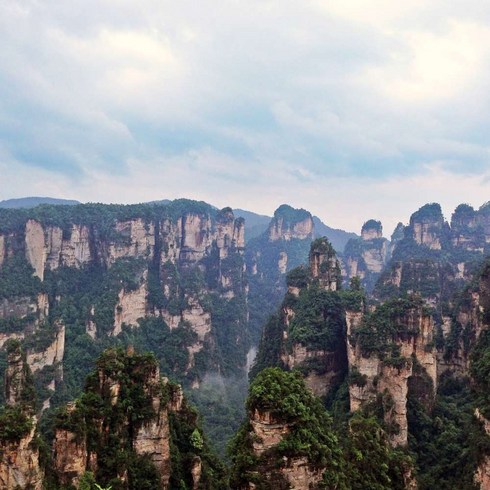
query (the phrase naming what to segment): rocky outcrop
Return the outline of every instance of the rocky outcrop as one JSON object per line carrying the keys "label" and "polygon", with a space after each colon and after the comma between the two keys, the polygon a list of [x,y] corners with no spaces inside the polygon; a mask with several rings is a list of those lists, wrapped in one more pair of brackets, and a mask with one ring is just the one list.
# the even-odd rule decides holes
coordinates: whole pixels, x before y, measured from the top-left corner
{"label": "rocky outcrop", "polygon": [[[110,335],[117,336],[122,330],[122,325],[133,326],[133,327],[138,325],[138,320],[145,317],[147,313],[147,275],[145,270],[140,286],[136,290],[128,291],[121,289],[118,295],[118,302],[116,305],[114,315],[114,327]],[[93,327],[89,326],[89,330],[93,331]]]}
{"label": "rocky outcrop", "polygon": [[22,437],[19,441],[11,442],[0,442],[0,451],[2,456],[0,460],[0,488],[9,489],[24,489],[41,490],[43,487],[43,475],[39,465],[39,453],[35,443],[35,423],[34,426],[26,436]]}
{"label": "rocky outcrop", "polygon": [[[230,207],[219,211],[207,204],[182,200],[168,205],[124,206],[82,205],[49,215],[49,209],[44,213],[28,212],[20,217],[21,221],[0,235],[1,258],[18,255],[32,266],[37,277],[46,283],[43,287],[38,281],[28,283],[29,267],[25,268],[23,281],[33,290],[47,290],[50,294],[40,293],[37,306],[29,296],[0,298],[0,318],[11,318],[0,333],[0,348],[7,340],[29,338],[45,323],[58,321],[70,301],[70,315],[78,315],[76,322],[85,325],[85,331],[94,341],[106,335],[118,336],[124,324],[136,328],[139,319],[151,316],[163,318],[172,330],[183,324],[195,333],[183,347],[190,355],[188,370],[194,366],[194,355],[206,347],[214,359],[213,369],[220,369],[221,365],[236,367],[236,371],[245,367],[248,338],[246,328],[248,287],[243,257],[245,242],[245,226],[243,218],[236,219]],[[225,348],[217,355],[219,331],[213,329],[209,297],[219,296],[223,309],[229,300],[236,303],[236,317],[230,316],[230,324],[239,331],[234,337],[232,349]],[[235,348],[241,353],[231,361],[221,359]],[[36,373],[42,369],[30,351],[30,360]],[[107,303],[113,312],[113,322],[105,308]],[[79,281],[81,290],[68,286]],[[193,376],[204,377],[206,373],[199,370]],[[15,274],[10,271],[12,282],[16,280]],[[41,364],[51,361],[38,359]],[[83,302],[77,295],[83,293]]]}
{"label": "rocky outcrop", "polygon": [[302,209],[297,210],[286,205],[282,205],[275,211],[274,216],[270,224],[267,232],[269,241],[272,242],[280,240],[289,241],[293,239],[312,239],[314,235],[314,225],[312,217],[310,213]]}
{"label": "rocky outcrop", "polygon": [[[283,352],[281,359],[284,365],[289,369],[299,368],[307,371],[304,378],[306,386],[316,395],[321,397],[327,394],[330,390],[342,377],[345,367],[344,353],[342,350],[329,352],[331,351],[308,349],[305,345],[298,344],[293,344],[291,353]],[[307,368],[309,361],[322,368],[320,369],[314,369],[308,370]]]}
{"label": "rocky outcrop", "polygon": [[5,397],[7,406],[3,415],[7,419],[1,425],[9,424],[9,429],[0,439],[0,487],[5,489],[28,488],[34,490],[42,490],[43,474],[39,465],[39,449],[36,443],[36,419],[34,415],[34,401],[32,397],[32,389],[29,370],[19,345],[10,345],[8,356],[8,364],[5,379]]}
{"label": "rocky outcrop", "polygon": [[28,376],[29,372],[19,346],[8,353],[8,363],[5,375],[5,400],[7,405],[14,406],[20,404],[23,400],[23,393],[28,381]]}
{"label": "rocky outcrop", "polygon": [[[362,342],[356,336],[356,331],[363,323],[362,316],[355,313],[347,313],[347,347],[350,375],[349,393],[351,411],[357,410],[367,403],[375,401],[379,394],[382,398],[385,421],[393,428],[390,435],[392,446],[406,446],[408,437],[407,404],[409,389],[418,389],[420,397],[429,407],[433,404],[437,387],[437,354],[433,345],[434,325],[432,316],[425,314],[421,306],[409,308],[401,317],[390,320],[402,326],[403,334],[394,334],[390,349],[397,352],[395,357],[380,356],[375,352],[367,352],[363,350]],[[371,335],[379,335],[375,330]]]}
{"label": "rocky outcrop", "polygon": [[[197,414],[188,408],[181,387],[168,382],[167,378],[161,378],[157,361],[147,355],[139,356],[131,347],[125,352],[113,350],[106,351],[98,361],[97,376],[93,378],[95,383],[88,383],[87,391],[98,396],[90,396],[82,403],[70,403],[58,418],[53,449],[54,470],[62,484],[78,487],[81,475],[90,470],[97,476],[101,469],[104,474],[111,473],[123,483],[130,479],[132,469],[126,465],[135,458],[142,457],[141,461],[149,461],[154,467],[158,480],[153,488],[168,489],[172,472],[171,447],[186,445],[186,441],[172,440],[171,419],[176,423],[183,418],[187,427],[196,423]],[[203,471],[201,457],[191,455],[192,466],[183,469],[194,488],[198,488]],[[105,455],[116,448],[123,456],[119,465],[108,465]],[[137,402],[140,412],[136,416],[126,407],[133,407]],[[107,434],[110,426],[111,437]],[[93,406],[91,400],[97,400]]]}
{"label": "rocky outcrop", "polygon": [[190,354],[188,370],[194,365],[194,355],[202,350],[205,342],[209,337],[212,325],[210,313],[205,311],[196,297],[188,297],[188,303],[189,307],[182,312],[181,318],[183,322],[187,322],[191,327],[191,328],[197,335],[197,341],[187,347]]}
{"label": "rocky outcrop", "polygon": [[152,406],[156,416],[141,425],[137,430],[133,440],[133,447],[136,454],[140,456],[148,456],[152,462],[160,478],[161,488],[167,488],[169,482],[171,470],[170,457],[170,432],[167,407],[162,406],[159,395],[152,398]]}
{"label": "rocky outcrop", "polygon": [[145,257],[152,260],[155,246],[155,224],[152,222],[146,222],[141,218],[132,220],[116,222],[115,231],[120,237],[117,242],[109,244],[108,255],[108,260],[112,263],[119,258],[130,257]]}
{"label": "rocky outcrop", "polygon": [[43,227],[36,220],[28,220],[26,224],[25,234],[26,250],[26,257],[34,269],[36,276],[43,280],[46,260],[44,233]]}
{"label": "rocky outcrop", "polygon": [[364,223],[361,232],[361,238],[354,239],[350,239],[345,248],[342,260],[343,275],[346,282],[357,275],[365,288],[370,292],[391,257],[391,249],[390,242],[382,236],[382,227],[381,222],[372,219]]}
{"label": "rocky outcrop", "polygon": [[33,349],[27,351],[27,362],[32,372],[34,373],[41,370],[47,366],[52,366],[57,364],[61,365],[64,357],[65,343],[65,326],[59,323],[56,327],[56,332],[53,340],[46,348],[41,351],[37,351]]}
{"label": "rocky outcrop", "polygon": [[410,225],[413,240],[419,245],[423,245],[432,250],[441,250],[442,245],[449,228],[444,219],[440,205],[435,203],[425,205],[410,217]]}
{"label": "rocky outcrop", "polygon": [[253,447],[254,451],[258,456],[269,450],[281,442],[284,436],[289,433],[289,426],[283,422],[276,420],[269,411],[263,411],[255,410],[250,420],[253,431],[256,437],[253,438]]}
{"label": "rocky outcrop", "polygon": [[328,291],[336,291],[338,283],[340,280],[340,267],[336,257],[335,251],[327,239],[323,238],[315,240],[311,245],[309,257],[309,263],[311,276],[313,279],[318,281],[321,287]]}
{"label": "rocky outcrop", "polygon": [[37,221],[31,219],[27,221],[25,229],[25,241],[26,257],[34,269],[36,276],[43,280],[45,269],[54,270],[61,266],[75,267],[79,267],[83,264],[87,263],[93,258],[90,244],[91,240],[90,231],[87,226],[73,224],[68,233],[64,233],[62,229],[56,226],[44,226]]}
{"label": "rocky outcrop", "polygon": [[367,241],[375,239],[383,238],[382,231],[382,227],[381,222],[371,219],[364,223],[361,230],[361,236],[362,240]]}
{"label": "rocky outcrop", "polygon": [[[120,258],[137,257],[153,260],[157,239],[162,239],[162,244],[157,245],[164,251],[164,260],[192,263],[198,262],[209,253],[214,243],[220,251],[220,258],[225,258],[229,249],[244,249],[244,219],[234,219],[233,213],[226,208],[225,212],[218,214],[215,224],[208,213],[184,212],[178,220],[164,219],[158,222],[146,221],[141,218],[124,221],[115,221],[113,235],[109,238],[101,236],[101,232],[96,228],[91,228],[85,225],[73,224],[69,230],[65,231],[56,226],[44,225],[33,219],[27,220],[25,230],[25,249],[26,257],[35,270],[35,274],[43,281],[45,269],[54,270],[62,266],[79,268],[90,261],[97,261],[109,266]],[[4,248],[5,238],[2,234],[0,244]]]}
{"label": "rocky outcrop", "polygon": [[[270,412],[266,411],[255,410],[250,419],[250,423],[252,428],[253,450],[254,454],[260,457],[275,448],[290,432],[290,427],[282,421],[276,420]],[[322,480],[324,468],[313,467],[306,457],[284,457],[278,470],[278,475],[274,476],[271,470],[272,475],[263,475],[267,478],[273,481],[278,480],[285,482],[290,489],[299,490],[306,490],[315,486]],[[251,484],[248,488],[255,488],[255,484]],[[275,488],[273,483],[270,488]]]}
{"label": "rocky outcrop", "polygon": [[[56,428],[53,444],[53,466],[61,484],[66,485],[72,485],[78,488],[80,478],[86,470],[95,471],[97,467],[96,462],[96,454],[88,452],[85,438],[81,437],[75,433],[64,428]],[[69,403],[66,409],[69,414],[75,412],[75,403]]]}

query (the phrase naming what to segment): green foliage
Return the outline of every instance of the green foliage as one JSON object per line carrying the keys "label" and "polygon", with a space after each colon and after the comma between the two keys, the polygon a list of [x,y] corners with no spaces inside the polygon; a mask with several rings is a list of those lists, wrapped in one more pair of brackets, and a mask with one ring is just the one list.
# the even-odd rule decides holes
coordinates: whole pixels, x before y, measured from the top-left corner
{"label": "green foliage", "polygon": [[370,229],[374,229],[377,231],[381,232],[382,230],[382,225],[380,221],[372,219],[370,219],[364,223],[362,227],[362,231],[365,231]]}
{"label": "green foliage", "polygon": [[363,311],[366,301],[365,292],[362,290],[353,289],[352,286],[350,290],[342,290],[337,293],[341,299],[344,309],[348,311],[355,312],[359,312]]}
{"label": "green foliage", "polygon": [[477,343],[474,347],[471,355],[470,372],[473,379],[475,381],[478,399],[478,405],[483,414],[490,419],[490,330],[487,328],[481,333]]}
{"label": "green foliage", "polygon": [[288,339],[292,343],[298,342],[313,349],[335,350],[342,341],[345,324],[342,301],[337,293],[330,291],[326,291],[322,288],[315,286],[309,288],[301,291],[294,305],[295,314],[290,323]]}
{"label": "green foliage", "polygon": [[348,437],[345,442],[344,456],[347,463],[344,472],[348,490],[362,490],[366,489],[381,490],[402,490],[406,488],[404,481],[404,470],[412,468],[412,460],[400,450],[395,450],[391,448],[385,433],[374,417],[366,417],[361,414],[355,414],[349,422]]}
{"label": "green foliage", "polygon": [[[100,483],[115,485],[115,489],[121,488],[115,477],[126,467],[130,481],[138,481],[139,488],[155,488],[158,484],[158,477],[155,471],[147,471],[143,485],[140,473],[142,462],[132,451],[131,436],[141,424],[155,417],[152,401],[153,397],[158,396],[165,400],[167,387],[149,383],[157,369],[157,360],[151,354],[129,355],[119,349],[110,349],[103,352],[97,361],[97,369],[87,378],[85,391],[77,401],[75,411],[60,410],[56,419],[56,427],[74,432],[79,439],[85,439],[88,450],[97,453],[98,468],[96,478]],[[119,387],[118,397],[115,404],[109,389],[110,383],[117,383]],[[110,433],[106,437],[99,427],[105,428]],[[101,379],[107,380],[101,384]]]}
{"label": "green foliage", "polygon": [[199,451],[203,449],[203,439],[198,429],[196,428],[195,428],[191,435],[190,440],[191,444],[194,449],[194,450]]}
{"label": "green foliage", "polygon": [[0,268],[0,299],[5,298],[9,299],[19,297],[35,297],[41,290],[41,282],[39,278],[34,275],[34,270],[22,253],[17,253],[11,257],[7,257]]}
{"label": "green foliage", "polygon": [[398,298],[388,301],[376,308],[375,311],[365,315],[360,326],[353,331],[352,340],[356,345],[359,344],[363,354],[368,355],[374,353],[381,355],[389,354],[393,344],[397,339],[417,335],[417,330],[411,330],[408,320],[409,315],[425,313],[424,307],[424,303],[420,297],[416,296],[409,296],[411,297]]}
{"label": "green foliage", "polygon": [[[245,294],[242,292],[230,299],[224,298],[218,294],[214,293],[208,295],[209,304],[206,309],[210,312],[213,327],[215,332],[217,344],[217,349],[220,354],[220,368],[224,376],[239,375],[244,367],[245,360],[249,345],[249,340],[247,336],[247,300]],[[242,360],[243,364],[239,362]]]}
{"label": "green foliage", "polygon": [[257,355],[249,375],[252,381],[259,372],[268,367],[282,367],[281,354],[281,349],[283,337],[283,323],[277,315],[273,315],[268,320],[264,327],[263,334],[258,348]]}
{"label": "green foliage", "polygon": [[349,385],[355,385],[362,388],[362,387],[366,386],[367,382],[367,376],[360,373],[356,367],[352,367],[349,373],[348,377],[348,381]]}
{"label": "green foliage", "polygon": [[295,209],[288,205],[284,204],[277,208],[274,214],[274,218],[278,219],[281,218],[284,220],[284,225],[289,226],[293,225],[306,219],[311,218],[311,214],[307,211],[303,209]]}
{"label": "green foliage", "polygon": [[289,271],[286,276],[286,282],[287,286],[290,286],[299,288],[303,288],[307,286],[310,280],[310,273],[309,269],[305,266],[301,265]]}
{"label": "green foliage", "polygon": [[33,417],[20,405],[16,405],[14,406],[5,406],[0,408],[0,441],[1,443],[18,441],[31,432],[33,425]]}
{"label": "green foliage", "polygon": [[169,412],[171,461],[172,468],[170,482],[170,488],[193,488],[191,471],[198,455],[201,459],[202,465],[201,488],[208,489],[223,489],[228,488],[226,471],[224,466],[210,448],[206,438],[202,436],[202,431],[199,424],[197,412],[184,401],[182,409],[178,413]]}
{"label": "green foliage", "polygon": [[345,321],[343,317],[343,305],[339,295],[335,292],[327,291],[322,288],[315,286],[311,286],[310,288],[302,290],[294,307],[295,314],[290,323],[289,332],[289,341],[292,343],[300,343],[312,349],[323,349],[329,351],[335,350],[343,340],[343,334],[345,331]]}
{"label": "green foliage", "polygon": [[245,401],[248,385],[246,377],[224,377],[217,375],[207,375],[202,382],[198,390],[189,390],[188,395],[190,400],[198,409],[203,416],[202,421],[204,432],[215,448],[218,454],[222,459],[226,459],[226,446],[238,429],[245,416]]}
{"label": "green foliage", "polygon": [[[271,459],[277,467],[281,466],[283,457],[306,457],[312,467],[326,467],[330,480],[337,482],[340,478],[341,453],[337,438],[331,430],[332,421],[317,398],[307,389],[299,372],[285,372],[278,368],[268,368],[259,373],[250,386],[247,408],[250,414],[257,412],[270,412],[271,418],[279,423],[289,424],[289,431],[275,447],[260,457],[255,456],[253,449],[253,437],[250,426],[245,422],[230,446],[230,455],[232,462],[232,487],[237,488],[246,481],[259,482],[264,485],[263,479],[265,475],[261,474],[261,467],[266,467]],[[270,485],[258,488],[278,488]]]}
{"label": "green foliage", "polygon": [[86,471],[81,477],[79,483],[79,490],[94,490],[97,488],[96,485],[98,486],[95,480],[95,477],[92,471]]}
{"label": "green foliage", "polygon": [[[249,329],[252,343],[258,344],[263,326],[267,321],[268,317],[275,312],[282,302],[286,289],[285,275],[279,270],[278,263],[282,253],[287,255],[287,272],[292,270],[307,262],[310,248],[310,240],[293,239],[288,241],[280,240],[271,242],[267,239],[269,234],[265,233],[259,237],[248,242],[245,252],[248,276],[249,290],[248,300],[250,316]],[[293,282],[300,279],[294,272],[292,278]],[[254,269],[258,270],[256,274],[251,273]]]}
{"label": "green foliage", "polygon": [[410,220],[411,224],[415,222],[438,221],[442,222],[443,218],[442,212],[440,204],[436,203],[430,203],[421,207],[417,212],[413,213]]}
{"label": "green foliage", "polygon": [[31,314],[23,317],[14,316],[0,319],[0,333],[10,334],[11,333],[17,333],[21,332],[25,329],[35,321],[35,316]]}
{"label": "green foliage", "polygon": [[419,488],[425,490],[436,488],[443,490],[452,490],[456,488],[463,490],[477,490],[473,478],[476,468],[479,455],[484,454],[485,438],[480,427],[475,422],[473,414],[474,410],[474,400],[467,380],[458,380],[449,377],[443,380],[439,385],[437,400],[432,412],[428,412],[417,397],[409,391],[408,406],[409,438],[410,448],[416,456]]}
{"label": "green foliage", "polygon": [[[89,488],[96,488],[95,481],[118,490],[123,488],[151,490],[160,487],[160,477],[148,455],[138,456],[133,449],[133,438],[141,426],[157,417],[152,400],[159,396],[162,410],[175,394],[179,387],[171,383],[155,382],[158,360],[151,354],[126,353],[123,349],[108,349],[97,359],[97,369],[87,377],[84,393],[78,399],[74,410],[63,409],[58,411],[55,422],[56,427],[72,431],[80,441],[84,440],[88,450],[97,454],[97,471],[95,475],[85,475]],[[171,454],[172,481],[184,481],[189,489],[192,485],[191,464],[197,455],[201,456],[203,467],[203,488],[219,488],[225,477],[224,468],[211,450],[198,424],[197,413],[184,401],[179,412],[170,412]],[[117,477],[126,470],[128,477],[127,487]],[[119,386],[116,400],[110,388],[114,383]]]}
{"label": "green foliage", "polygon": [[118,338],[125,346],[132,345],[139,351],[149,351],[154,353],[159,362],[160,368],[163,372],[170,373],[179,380],[183,379],[183,375],[189,362],[189,355],[187,346],[193,343],[197,340],[197,335],[192,330],[188,324],[182,323],[176,328],[171,330],[161,317],[147,317],[140,320],[139,327],[134,329],[128,328],[123,328],[123,332]]}

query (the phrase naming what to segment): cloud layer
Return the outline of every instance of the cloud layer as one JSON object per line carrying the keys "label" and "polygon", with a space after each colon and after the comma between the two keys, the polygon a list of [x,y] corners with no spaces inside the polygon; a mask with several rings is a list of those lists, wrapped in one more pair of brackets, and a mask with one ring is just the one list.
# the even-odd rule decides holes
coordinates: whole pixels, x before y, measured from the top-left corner
{"label": "cloud layer", "polygon": [[490,96],[490,9],[477,0],[448,2],[415,0],[401,4],[386,0],[303,1],[213,0],[171,2],[166,0],[55,2],[0,0],[0,169],[0,198],[45,194],[97,201],[127,202],[184,196],[268,213],[284,201],[313,210],[331,224],[356,230],[368,217],[382,218],[387,231],[426,201],[440,201],[449,213],[459,201],[478,205],[488,199]]}

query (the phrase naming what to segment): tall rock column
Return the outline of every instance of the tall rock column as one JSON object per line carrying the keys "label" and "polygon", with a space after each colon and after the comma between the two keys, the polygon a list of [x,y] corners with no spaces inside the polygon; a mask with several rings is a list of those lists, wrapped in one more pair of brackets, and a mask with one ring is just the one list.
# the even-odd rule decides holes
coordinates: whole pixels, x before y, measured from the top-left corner
{"label": "tall rock column", "polygon": [[39,450],[34,442],[36,435],[36,420],[34,413],[33,387],[29,368],[20,349],[20,344],[14,341],[8,347],[8,364],[5,381],[7,406],[0,414],[0,488],[9,489],[20,488],[24,489],[41,490],[43,475],[39,465]]}

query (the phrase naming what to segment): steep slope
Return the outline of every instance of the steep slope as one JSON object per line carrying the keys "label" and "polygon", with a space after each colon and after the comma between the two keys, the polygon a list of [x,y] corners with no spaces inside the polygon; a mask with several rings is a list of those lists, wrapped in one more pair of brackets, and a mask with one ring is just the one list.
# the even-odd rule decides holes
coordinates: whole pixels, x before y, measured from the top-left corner
{"label": "steep slope", "polygon": [[391,251],[390,242],[382,236],[382,227],[381,222],[372,219],[364,223],[361,232],[361,237],[352,239],[347,242],[342,257],[342,264],[343,274],[347,283],[352,277],[359,277],[364,288],[369,292],[372,290],[377,280],[391,257]]}
{"label": "steep slope", "polygon": [[35,490],[42,490],[43,474],[39,462],[39,450],[37,430],[37,421],[35,415],[35,395],[31,373],[18,341],[12,340],[7,345],[7,367],[5,375],[5,398],[6,404],[0,410],[0,487],[5,489],[24,488]]}
{"label": "steep slope", "polygon": [[97,368],[87,379],[84,394],[58,413],[55,422],[51,484],[80,486],[81,482],[93,479],[103,485],[108,485],[115,489],[151,488],[156,489],[178,488],[211,489],[224,485],[224,468],[210,452],[197,421],[197,413],[188,405],[179,385],[172,384],[165,378],[160,377],[158,363],[154,356],[136,354],[131,348],[127,351],[110,349],[104,352],[97,361]]}
{"label": "steep slope", "polygon": [[345,348],[345,320],[342,299],[337,290],[341,280],[339,266],[333,248],[325,238],[316,240],[310,245],[309,267],[299,267],[291,271],[287,277],[288,291],[277,315],[271,318],[265,326],[252,376],[269,366],[280,366],[286,369],[300,369],[304,375],[307,386],[317,395],[326,395],[332,387],[338,384],[345,375],[347,367],[347,356]]}
{"label": "steep slope", "polygon": [[286,205],[282,205],[275,212],[266,232],[249,242],[245,253],[250,291],[249,297],[250,315],[250,329],[253,343],[257,344],[261,329],[267,318],[278,306],[285,291],[285,278],[286,272],[304,262],[307,258],[309,247],[314,235],[314,226],[312,216],[308,211],[301,209],[295,209]]}
{"label": "steep slope", "polygon": [[[258,377],[262,371],[272,366],[299,371],[311,392],[322,397],[335,414],[336,423],[345,428],[346,421],[360,413],[364,417],[375,417],[385,440],[402,451],[410,450],[415,459],[412,463],[406,461],[401,465],[405,488],[415,488],[413,474],[417,473],[418,487],[422,489],[475,488],[475,481],[484,489],[488,478],[489,436],[484,434],[489,422],[484,410],[488,403],[488,314],[490,288],[488,266],[462,289],[454,287],[452,296],[448,296],[442,315],[432,302],[415,290],[373,303],[366,298],[358,280],[352,280],[350,290],[338,290],[339,281],[333,288],[332,277],[339,277],[333,250],[325,240],[312,244],[309,267],[298,267],[288,273],[288,291],[278,312],[265,326],[252,376]],[[323,259],[318,259],[317,247],[323,250]],[[474,378],[473,385],[467,381],[470,375]]]}
{"label": "steep slope", "polygon": [[247,243],[252,239],[261,235],[266,231],[269,225],[271,218],[270,216],[261,215],[253,212],[241,209],[233,209],[233,212],[236,217],[243,218],[246,223],[246,232],[245,239]]}
{"label": "steep slope", "polygon": [[373,418],[357,415],[338,431],[334,429],[331,416],[324,409],[319,399],[307,389],[299,372],[286,372],[278,368],[266,368],[251,383],[247,405],[248,419],[242,426],[234,440],[231,450],[232,464],[231,488],[268,490],[285,489],[304,490],[311,489],[363,490],[370,487],[380,490],[415,489],[410,474],[411,459],[399,451],[391,449],[381,428]]}
{"label": "steep slope", "polygon": [[452,216],[450,226],[444,219],[440,205],[434,203],[423,206],[411,216],[409,225],[403,228],[403,238],[400,229],[391,260],[378,282],[374,291],[375,296],[382,299],[398,294],[404,294],[410,291],[417,291],[434,305],[446,303],[456,291],[464,285],[465,281],[471,280],[484,256],[490,254],[490,204],[485,204],[477,211],[465,204],[458,206]]}
{"label": "steep slope", "polygon": [[[190,201],[174,201],[170,204],[124,206],[108,205],[43,206],[32,209],[0,210],[0,346],[9,339],[16,338],[22,341],[45,409],[78,396],[83,381],[97,355],[107,346],[134,344],[138,349],[155,351],[162,368],[189,388],[198,388],[209,374],[244,379],[249,347],[247,296],[248,292],[244,258],[244,221],[235,217],[230,209],[217,210],[207,204]],[[242,414],[237,413],[231,424],[236,427]]]}

